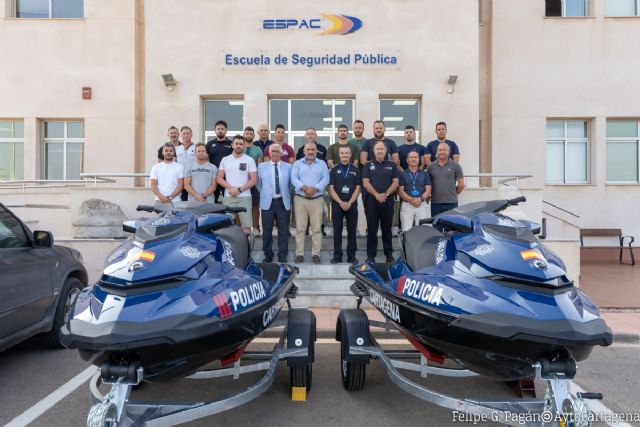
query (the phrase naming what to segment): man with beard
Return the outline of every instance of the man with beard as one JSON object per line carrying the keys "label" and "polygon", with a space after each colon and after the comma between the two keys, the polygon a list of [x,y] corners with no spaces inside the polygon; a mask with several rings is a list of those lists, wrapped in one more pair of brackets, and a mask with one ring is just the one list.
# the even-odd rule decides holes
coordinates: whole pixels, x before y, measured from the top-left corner
{"label": "man with beard", "polygon": [[[195,149],[195,144],[192,143],[192,130],[188,126],[184,126],[180,129],[182,141],[176,148],[176,161],[184,167],[186,175],[186,168],[196,160]],[[181,199],[183,201],[188,201],[188,194],[186,187],[182,190]]]}
{"label": "man with beard", "polygon": [[[275,130],[275,139],[274,143],[278,143],[281,147],[281,157],[282,161],[293,164],[295,160],[295,153],[293,149],[289,144],[285,142],[285,127],[281,124],[277,124]],[[263,157],[269,157],[268,147],[263,150]]]}
{"label": "man with beard", "polygon": [[398,172],[395,162],[388,160],[385,142],[381,140],[373,144],[374,154],[374,160],[364,165],[362,177],[363,186],[368,193],[366,209],[367,215],[367,262],[374,263],[377,252],[378,243],[377,232],[380,225],[385,258],[387,263],[393,262],[392,236],[391,229],[394,206],[394,194],[399,185]]}
{"label": "man with beard", "polygon": [[432,183],[431,216],[434,217],[440,213],[458,207],[458,196],[463,190],[465,186],[463,171],[459,163],[452,160],[450,156],[449,145],[445,142],[441,142],[437,148],[437,160],[432,162],[427,169]]}
{"label": "man with beard", "polygon": [[156,205],[161,204],[165,204],[180,201],[180,195],[183,188],[184,168],[178,163],[174,161],[175,155],[175,147],[170,143],[163,145],[163,161],[156,164],[152,167],[150,174],[150,184],[152,191],[155,195]]}
{"label": "man with beard", "polygon": [[312,261],[316,264],[320,263],[321,237],[321,226],[323,215],[323,198],[329,179],[328,171],[325,163],[316,157],[317,144],[310,142],[304,145],[305,158],[296,161],[293,166],[291,174],[291,182],[295,191],[294,211],[296,222],[296,252],[295,263],[304,263],[304,253],[305,233],[308,223],[310,223],[312,238]]}
{"label": "man with beard", "polygon": [[185,170],[184,186],[189,195],[187,200],[192,201],[214,203],[214,198],[213,194],[216,188],[216,178],[218,169],[209,162],[208,154],[204,143],[198,143],[195,150],[196,156],[196,160],[191,163]]}
{"label": "man with beard", "polygon": [[219,186],[225,189],[225,193],[222,199],[222,204],[233,207],[242,207],[247,210],[238,214],[241,225],[247,234],[251,233],[252,222],[251,215],[251,187],[255,186],[257,182],[257,168],[253,159],[244,153],[245,143],[244,139],[240,134],[233,137],[232,154],[223,158],[218,169],[217,178],[217,182]]}
{"label": "man with beard", "polygon": [[407,161],[407,157],[410,152],[414,152],[418,153],[419,161],[419,168],[423,163],[424,156],[425,152],[425,147],[415,141],[415,128],[411,125],[407,125],[404,130],[405,142],[404,144],[398,147],[400,166],[400,172],[407,170],[408,166]]}
{"label": "man with beard", "polygon": [[[254,129],[250,126],[245,127],[243,136],[245,141],[245,153],[253,159],[258,166],[263,160],[263,152],[257,145],[258,141],[254,142]],[[259,205],[260,197],[257,185],[251,188],[252,206],[253,232],[254,236],[258,236],[260,234],[259,209]]]}
{"label": "man with beard", "polygon": [[[176,149],[180,144],[179,138],[180,134],[178,128],[174,126],[172,126],[168,129],[167,134],[169,140],[167,143],[171,144]],[[166,143],[159,147],[158,152],[158,161],[164,161],[163,149]],[[175,155],[174,158],[175,161]]]}
{"label": "man with beard", "polygon": [[346,125],[342,124],[338,126],[338,141],[335,143],[330,145],[327,151],[327,162],[329,169],[332,169],[341,162],[339,151],[342,147],[348,147],[352,152],[350,163],[357,167],[359,156],[359,148],[347,141],[348,135],[348,129]]}
{"label": "man with beard", "polygon": [[306,129],[305,136],[306,143],[298,149],[296,156],[296,160],[299,160],[305,157],[304,146],[308,143],[312,143],[316,145],[316,157],[326,163],[327,161],[327,150],[325,146],[317,142],[317,132],[315,128],[311,127]]}
{"label": "man with beard", "polygon": [[354,137],[348,141],[350,143],[354,145],[358,148],[358,152],[366,139],[363,135],[364,131],[364,122],[361,120],[355,120],[353,124],[352,130],[354,135]]}
{"label": "man with beard", "polygon": [[445,122],[438,122],[435,128],[437,139],[432,141],[427,144],[425,152],[425,164],[427,168],[431,163],[436,161],[437,157],[437,151],[439,144],[444,142],[448,145],[451,161],[459,162],[460,158],[460,154],[458,146],[454,141],[449,140],[446,138],[447,132],[447,126]]}
{"label": "man with beard", "polygon": [[378,141],[382,141],[385,146],[385,151],[387,156],[387,160],[393,161],[398,167],[399,161],[398,148],[394,141],[384,136],[385,132],[385,126],[383,120],[376,120],[373,125],[374,131],[374,138],[366,140],[362,145],[360,151],[360,162],[363,166],[367,162],[371,161],[375,158],[374,151],[374,146]]}
{"label": "man with beard", "polygon": [[[232,153],[231,142],[230,140],[226,138],[227,128],[227,123],[223,120],[218,120],[214,126],[216,138],[207,142],[206,146],[210,163],[219,168],[221,160]],[[218,187],[214,193],[215,201],[217,204],[223,188]]]}

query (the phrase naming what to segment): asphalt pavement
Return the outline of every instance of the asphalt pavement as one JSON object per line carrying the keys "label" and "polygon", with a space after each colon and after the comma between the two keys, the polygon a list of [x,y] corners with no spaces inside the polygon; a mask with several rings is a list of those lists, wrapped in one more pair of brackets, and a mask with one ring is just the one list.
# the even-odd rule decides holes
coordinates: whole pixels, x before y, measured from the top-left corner
{"label": "asphalt pavement", "polygon": [[[368,368],[365,388],[359,392],[347,392],[340,383],[339,344],[325,338],[316,345],[316,362],[313,369],[313,386],[305,402],[292,402],[288,368],[285,362],[281,362],[273,385],[266,393],[243,406],[185,425],[192,426],[229,425],[246,426],[379,426],[472,425],[472,423],[455,422],[451,411],[420,400],[404,392],[392,384],[378,361],[372,361]],[[36,342],[30,341],[0,353],[0,425],[32,418],[31,426],[84,426],[90,405],[88,380],[77,384],[67,384],[71,379],[84,372],[89,365],[80,359],[76,351],[43,349]],[[588,360],[580,364],[575,383],[584,390],[602,392],[605,397],[601,403],[616,414],[627,413],[640,419],[640,345],[633,343],[615,343],[609,348],[596,348]],[[214,399],[255,382],[262,375],[253,372],[235,381],[229,378],[203,380],[182,380],[160,385],[147,384],[132,393],[132,399],[157,401],[198,400]],[[506,384],[481,377],[454,379],[431,376],[425,380],[410,372],[408,377],[443,393],[486,400],[516,398],[513,392]],[[264,350],[273,344],[262,343],[250,345],[249,350]],[[544,382],[538,381],[536,385],[539,393],[538,397],[542,397]],[[394,348],[408,348],[399,341],[392,341]],[[631,421],[630,425],[640,426],[640,422]],[[607,423],[594,423],[603,426]]]}

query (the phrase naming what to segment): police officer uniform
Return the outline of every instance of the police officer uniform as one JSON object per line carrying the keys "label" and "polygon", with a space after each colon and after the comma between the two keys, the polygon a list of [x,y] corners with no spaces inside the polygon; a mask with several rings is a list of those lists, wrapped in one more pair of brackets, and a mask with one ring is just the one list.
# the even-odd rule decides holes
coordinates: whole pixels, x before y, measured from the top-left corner
{"label": "police officer uniform", "polygon": [[378,227],[380,224],[384,253],[389,260],[392,256],[392,235],[391,230],[394,207],[394,195],[387,192],[393,181],[399,177],[397,166],[394,162],[387,160],[381,162],[375,159],[363,166],[362,179],[369,179],[371,185],[377,193],[387,194],[386,202],[380,203],[375,197],[375,193],[368,195],[366,199],[367,225],[368,229],[367,234],[367,254],[368,260],[375,259],[378,244],[377,237]]}
{"label": "police officer uniform", "polygon": [[342,241],[343,219],[346,218],[347,226],[347,261],[351,263],[356,263],[355,254],[357,249],[356,234],[358,215],[358,209],[357,198],[352,200],[353,196],[357,189],[361,184],[361,174],[359,168],[350,163],[346,165],[339,163],[330,172],[329,183],[341,201],[352,201],[351,207],[345,212],[335,200],[331,198],[333,232],[334,248],[333,263],[342,261],[343,254],[342,247]]}

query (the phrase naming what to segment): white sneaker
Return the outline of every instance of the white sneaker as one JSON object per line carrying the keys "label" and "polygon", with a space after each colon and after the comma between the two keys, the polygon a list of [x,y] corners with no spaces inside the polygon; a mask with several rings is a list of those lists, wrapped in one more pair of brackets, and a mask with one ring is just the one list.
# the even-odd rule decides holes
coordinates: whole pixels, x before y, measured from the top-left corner
{"label": "white sneaker", "polygon": [[255,237],[259,237],[261,234],[260,230],[255,228],[253,228],[252,233],[253,236]]}
{"label": "white sneaker", "polygon": [[392,235],[395,236],[399,235],[400,231],[399,227],[395,226],[393,227],[392,228]]}

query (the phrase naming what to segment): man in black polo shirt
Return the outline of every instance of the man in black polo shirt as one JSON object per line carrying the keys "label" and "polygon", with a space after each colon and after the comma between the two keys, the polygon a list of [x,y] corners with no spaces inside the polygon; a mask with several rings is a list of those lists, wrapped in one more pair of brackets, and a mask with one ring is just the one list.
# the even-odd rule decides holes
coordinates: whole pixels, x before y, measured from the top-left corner
{"label": "man in black polo shirt", "polygon": [[258,129],[258,135],[259,139],[256,141],[254,141],[254,144],[260,147],[263,151],[274,142],[269,139],[270,130],[268,124],[261,124]]}
{"label": "man in black polo shirt", "polygon": [[397,165],[399,165],[399,155],[397,146],[394,141],[384,136],[385,132],[385,126],[382,120],[375,121],[373,126],[374,130],[374,138],[365,141],[362,145],[360,151],[360,164],[364,165],[365,163],[373,160],[375,156],[374,153],[374,145],[379,141],[383,141],[385,146],[385,150],[387,154],[387,160],[393,161]]}
{"label": "man in black polo shirt", "polygon": [[356,233],[358,213],[357,199],[361,191],[360,182],[360,173],[359,168],[351,163],[352,155],[352,148],[348,145],[343,145],[339,150],[340,163],[331,170],[329,184],[329,193],[332,200],[332,218],[334,238],[334,255],[331,262],[333,264],[342,262],[342,240],[343,218],[346,218],[347,224],[347,262],[353,264],[357,263],[355,255],[357,249],[356,238]]}
{"label": "man in black polo shirt", "polygon": [[425,162],[425,166],[428,167],[433,162],[437,161],[437,150],[440,143],[445,142],[449,147],[449,155],[452,160],[459,163],[460,159],[460,152],[457,144],[453,141],[446,139],[447,131],[447,126],[445,122],[438,122],[435,129],[436,131],[437,139],[429,142],[426,147],[424,154]]}
{"label": "man in black polo shirt", "polygon": [[[207,151],[209,155],[209,161],[218,168],[222,159],[232,153],[231,141],[226,138],[227,128],[227,123],[222,120],[218,120],[215,124],[214,128],[216,134],[216,138],[207,142],[206,145]],[[214,194],[216,204],[223,190],[221,186],[218,186]]]}
{"label": "man in black polo shirt", "polygon": [[393,261],[392,236],[391,229],[394,204],[393,196],[399,185],[398,169],[395,163],[387,159],[387,150],[384,141],[378,141],[373,145],[374,155],[374,160],[364,165],[362,175],[363,186],[368,194],[366,205],[367,213],[367,262],[375,262],[378,242],[377,237],[378,227],[380,224],[384,253],[388,263]]}

